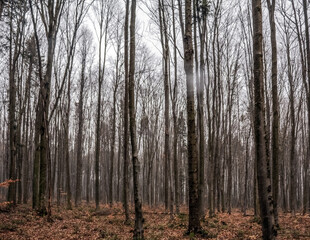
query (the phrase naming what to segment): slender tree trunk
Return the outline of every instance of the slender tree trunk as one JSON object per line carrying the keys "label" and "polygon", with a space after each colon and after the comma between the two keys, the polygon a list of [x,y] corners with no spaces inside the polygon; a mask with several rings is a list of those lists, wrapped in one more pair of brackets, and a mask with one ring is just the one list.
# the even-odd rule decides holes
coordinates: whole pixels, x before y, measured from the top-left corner
{"label": "slender tree trunk", "polygon": [[77,152],[76,173],[76,178],[75,205],[77,206],[79,205],[81,201],[82,183],[82,174],[83,164],[82,160],[83,150],[83,126],[84,122],[83,113],[83,98],[85,82],[85,76],[86,54],[86,46],[83,46],[82,65],[81,73],[80,86],[79,100],[78,109],[78,125],[77,146]]}
{"label": "slender tree trunk", "polygon": [[26,93],[28,97],[27,98],[27,106],[26,110],[27,110],[25,118],[25,144],[24,151],[23,153],[25,157],[24,162],[23,177],[24,175],[23,190],[23,203],[26,204],[28,200],[29,189],[28,185],[29,185],[29,147],[30,147],[29,140],[29,117],[31,109],[30,108],[30,84],[32,68],[32,63],[30,63],[28,77],[28,81],[27,85],[28,85]]}
{"label": "slender tree trunk", "polygon": [[[16,41],[13,50],[13,23],[12,8],[11,6],[10,17],[10,60],[9,64],[10,68],[9,75],[9,134],[10,164],[9,179],[16,180],[17,176],[16,175],[16,170],[17,148],[17,123],[15,114],[16,108],[16,86],[15,77],[16,65],[18,57],[17,48],[18,41]],[[17,185],[15,181],[9,185],[8,194],[8,200],[14,207],[16,204],[16,187]]]}
{"label": "slender tree trunk", "polygon": [[177,70],[178,72],[177,61],[176,39],[176,32],[174,4],[174,1],[172,1],[172,13],[173,29],[173,33],[174,55],[174,81],[175,79],[173,90],[172,108],[173,116],[173,125],[174,127],[173,132],[174,136],[173,141],[173,157],[174,175],[175,197],[175,201],[176,212],[178,215],[179,211],[179,203],[180,199],[179,186],[179,181],[178,160],[177,151],[178,133],[177,112],[177,104],[178,82],[178,77]]}
{"label": "slender tree trunk", "polygon": [[143,231],[143,222],[142,205],[140,197],[139,188],[139,175],[140,167],[138,158],[137,143],[136,130],[136,126],[135,95],[135,40],[136,8],[136,0],[132,0],[131,9],[130,34],[130,49],[129,72],[129,105],[130,127],[130,131],[132,155],[133,175],[134,200],[135,206],[135,223],[134,234],[133,239],[144,239]]}
{"label": "slender tree trunk", "polygon": [[279,188],[278,190],[279,182],[279,140],[279,109],[278,92],[277,69],[277,55],[276,28],[274,16],[275,8],[275,0],[269,1],[271,0],[267,0],[268,9],[269,13],[269,18],[271,33],[272,57],[272,109],[273,113],[272,124],[272,178],[273,194],[273,198],[274,202],[273,203],[275,218],[275,226],[278,227],[278,200]]}
{"label": "slender tree trunk", "polygon": [[98,92],[97,110],[96,123],[96,135],[95,154],[95,196],[96,210],[99,210],[99,168],[100,148],[100,132],[101,106],[101,93],[102,83],[101,76],[99,77]]}
{"label": "slender tree trunk", "polygon": [[158,8],[160,25],[161,39],[162,49],[163,53],[163,61],[164,83],[164,88],[165,102],[164,106],[165,124],[165,130],[164,161],[164,194],[165,210],[168,211],[169,197],[169,170],[168,172],[170,162],[169,133],[170,128],[169,113],[169,70],[169,44],[168,39],[167,26],[165,14],[165,8],[161,0],[158,0]]}
{"label": "slender tree trunk", "polygon": [[243,211],[243,215],[246,216],[246,212],[248,204],[247,200],[248,190],[248,164],[250,159],[249,150],[249,139],[251,135],[251,128],[250,128],[248,136],[246,138],[246,147],[245,152],[246,150],[245,159],[245,177],[244,194]]}
{"label": "slender tree trunk", "polygon": [[[232,128],[232,105],[232,101],[231,103],[232,98],[229,96],[229,104],[228,109],[229,107],[228,120],[228,157],[227,161],[228,169],[228,174],[227,193],[227,203],[228,213],[231,214],[231,208],[232,202],[231,204],[232,186],[232,141],[232,132],[231,134]],[[229,82],[229,88],[231,87],[230,84],[230,80],[228,80]],[[229,95],[231,94],[231,92],[230,94],[231,89],[229,89]]]}
{"label": "slender tree trunk", "polygon": [[71,96],[71,80],[69,76],[68,81],[67,100],[67,107],[65,115],[64,131],[65,133],[64,145],[65,149],[65,155],[66,175],[66,181],[67,201],[67,209],[71,209],[72,208],[71,199],[71,185],[70,180],[71,182],[70,175],[71,177],[70,164],[70,157],[69,140],[70,142],[69,133],[69,122],[70,116]]}
{"label": "slender tree trunk", "polygon": [[123,156],[124,160],[123,171],[123,204],[125,215],[125,223],[128,223],[130,219],[129,217],[128,196],[129,181],[128,177],[129,157],[129,129],[128,131],[129,124],[129,118],[128,120],[129,114],[129,73],[128,58],[129,60],[128,51],[128,38],[129,32],[128,34],[129,22],[129,0],[126,0],[126,11],[125,15],[124,34],[124,57],[125,79],[125,83],[124,106],[124,145]]}
{"label": "slender tree trunk", "polygon": [[292,215],[295,216],[295,213],[297,205],[296,193],[297,183],[297,163],[295,153],[296,153],[295,149],[296,141],[295,130],[296,132],[295,110],[294,91],[295,91],[293,78],[290,53],[290,46],[289,39],[288,35],[286,35],[286,48],[287,58],[288,76],[290,89],[289,91],[290,93],[289,98],[290,106],[291,128],[291,136],[290,143],[291,141],[290,150],[290,207]]}
{"label": "slender tree trunk", "polygon": [[[100,175],[99,166],[100,157],[101,131],[101,117],[102,105],[101,103],[102,99],[101,94],[102,96],[102,88],[103,80],[105,72],[106,54],[107,53],[108,29],[110,18],[110,10],[108,7],[108,11],[106,15],[105,27],[103,30],[103,17],[105,16],[99,16],[101,17],[100,21],[100,25],[99,48],[99,65],[98,88],[98,92],[96,124],[96,132],[95,155],[95,194],[96,210],[99,210],[100,191],[99,180],[99,173]],[[102,62],[102,46],[103,34],[104,36],[104,46],[103,65]],[[103,1],[99,7],[103,8]],[[102,12],[103,10],[104,9],[99,10]]]}
{"label": "slender tree trunk", "polygon": [[309,166],[310,162],[309,158],[310,154],[310,89],[309,91],[310,85],[310,42],[308,16],[308,5],[307,0],[303,0],[303,8],[305,23],[306,52],[307,58],[307,69],[308,87],[307,98],[308,118],[308,154],[306,162],[305,160],[304,179],[304,189],[303,196],[304,194],[303,205],[303,213],[305,214],[309,211],[310,207],[310,203],[309,178]]}
{"label": "slender tree trunk", "polygon": [[112,207],[113,201],[113,180],[114,164],[115,146],[115,138],[116,132],[115,134],[116,128],[116,99],[118,84],[118,64],[117,62],[116,73],[116,82],[114,87],[115,87],[113,94],[113,104],[112,115],[113,113],[112,120],[112,132],[111,147],[110,166],[109,185],[109,201],[110,207]]}

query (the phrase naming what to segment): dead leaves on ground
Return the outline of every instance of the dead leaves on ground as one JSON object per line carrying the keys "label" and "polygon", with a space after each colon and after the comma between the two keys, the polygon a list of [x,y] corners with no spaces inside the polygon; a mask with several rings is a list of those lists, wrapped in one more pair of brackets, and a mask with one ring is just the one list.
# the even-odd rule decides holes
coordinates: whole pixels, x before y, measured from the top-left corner
{"label": "dead leaves on ground", "polygon": [[[54,207],[52,213],[53,222],[48,222],[47,218],[37,216],[36,212],[32,211],[30,206],[19,206],[10,212],[0,212],[0,240],[45,239],[108,239],[112,240],[125,239],[132,239],[134,223],[133,208],[131,214],[131,222],[128,226],[124,224],[124,218],[121,204],[116,204],[112,209],[107,205],[102,205],[99,211],[95,211],[94,207],[83,206],[70,210]],[[184,207],[179,215],[169,215],[161,208],[155,208],[144,207],[145,229],[145,235],[146,239],[159,239],[163,240],[168,239],[232,239],[261,239],[261,227],[254,218],[253,216],[243,216],[242,213],[236,210],[230,215],[226,213],[220,213],[212,219],[207,217],[202,222],[202,226],[205,232],[202,236],[185,235],[188,218]],[[280,214],[280,229],[277,239],[310,239],[310,216],[297,215],[293,217],[289,214]]]}

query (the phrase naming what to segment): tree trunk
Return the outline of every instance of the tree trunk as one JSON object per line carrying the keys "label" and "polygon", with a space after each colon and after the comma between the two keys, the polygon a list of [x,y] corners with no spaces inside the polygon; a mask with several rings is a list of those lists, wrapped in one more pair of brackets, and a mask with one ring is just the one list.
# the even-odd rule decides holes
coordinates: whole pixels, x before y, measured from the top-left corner
{"label": "tree trunk", "polygon": [[128,223],[130,218],[129,218],[128,195],[129,181],[128,177],[129,157],[129,133],[128,129],[129,125],[129,118],[128,120],[129,114],[129,73],[128,58],[129,60],[128,53],[128,38],[129,32],[128,34],[129,22],[129,0],[126,0],[126,11],[125,15],[124,34],[124,62],[125,78],[124,83],[125,81],[124,107],[124,145],[123,156],[124,160],[123,171],[123,204],[125,215],[125,223]]}
{"label": "tree trunk", "polygon": [[291,141],[290,150],[290,207],[292,215],[295,216],[296,207],[297,207],[296,197],[297,191],[296,193],[297,183],[297,163],[295,153],[296,138],[295,133],[296,129],[295,112],[294,90],[295,92],[294,84],[295,86],[292,73],[291,59],[290,54],[290,45],[289,41],[288,32],[286,32],[286,47],[287,61],[288,73],[289,87],[290,85],[289,94],[290,111],[291,123],[291,136],[290,143]]}
{"label": "tree trunk", "polygon": [[[37,110],[36,115],[35,152],[33,185],[34,187],[34,201],[33,206],[38,207],[39,213],[43,215],[47,213],[46,206],[46,193],[48,150],[49,152],[48,143],[49,108],[50,98],[50,89],[53,65],[53,61],[55,49],[56,38],[58,27],[58,22],[62,13],[64,1],[58,0],[55,2],[50,2],[45,6],[40,6],[47,9],[41,9],[42,12],[48,10],[41,15],[41,19],[47,27],[45,29],[47,41],[47,58],[44,78],[43,75],[43,68],[41,60],[40,45],[36,27],[36,21],[35,21],[31,2],[29,0],[36,41],[37,52],[39,60],[39,69],[40,85]],[[36,197],[37,187],[37,180],[39,176],[38,198]]]}
{"label": "tree trunk", "polygon": [[83,126],[84,122],[83,113],[83,101],[84,97],[83,96],[84,92],[85,80],[85,74],[86,56],[87,52],[86,47],[84,44],[82,51],[82,64],[80,84],[79,102],[78,105],[78,125],[77,146],[77,152],[76,173],[76,182],[75,205],[77,206],[79,205],[81,201],[82,183],[82,174],[83,164],[82,160],[83,150]]}
{"label": "tree trunk", "polygon": [[[197,110],[198,116],[199,138],[199,180],[198,193],[199,211],[202,218],[204,218],[204,195],[205,169],[204,165],[205,161],[205,141],[204,118],[204,110],[203,106],[204,100],[204,92],[205,70],[205,63],[204,59],[206,30],[207,6],[206,0],[204,0],[201,5],[196,7],[198,22],[200,42],[200,50],[199,77],[200,75],[199,81],[197,76]],[[198,55],[198,51],[196,54]],[[200,14],[201,11],[201,16]]]}
{"label": "tree trunk", "polygon": [[277,55],[276,28],[274,16],[275,6],[275,0],[269,1],[271,0],[267,0],[268,9],[269,13],[269,18],[271,33],[271,40],[270,38],[272,49],[272,109],[273,113],[272,124],[272,180],[273,198],[274,202],[273,203],[275,218],[275,226],[278,227],[278,200],[279,188],[278,190],[279,182],[279,140],[279,109],[278,92],[277,69]]}
{"label": "tree trunk", "polygon": [[142,205],[139,193],[139,176],[140,166],[138,158],[137,144],[136,131],[136,125],[135,94],[135,35],[136,10],[136,0],[132,0],[131,10],[130,33],[130,49],[129,72],[129,105],[130,127],[130,131],[132,155],[133,173],[133,180],[135,211],[135,223],[134,234],[133,239],[144,239],[143,231],[143,222]]}
{"label": "tree trunk", "polygon": [[174,4],[174,1],[172,1],[172,13],[173,29],[173,33],[174,55],[174,78],[173,97],[172,102],[173,124],[173,128],[174,126],[173,132],[174,136],[173,141],[173,156],[174,176],[175,196],[174,195],[175,201],[175,203],[176,213],[179,214],[179,203],[180,199],[179,186],[179,181],[178,160],[177,151],[178,133],[177,112],[177,104],[178,82],[178,77],[177,70],[178,72],[177,63],[177,59],[176,38],[176,32]]}
{"label": "tree trunk", "polygon": [[161,0],[158,0],[158,7],[160,26],[161,40],[163,60],[164,84],[164,95],[165,101],[164,108],[165,128],[164,160],[164,194],[165,210],[168,211],[169,193],[169,170],[168,172],[170,161],[169,135],[170,126],[169,117],[169,58],[169,46],[167,28],[167,24],[165,16],[165,8]]}
{"label": "tree trunk", "polygon": [[308,12],[308,5],[307,0],[303,0],[303,8],[305,23],[306,52],[307,58],[307,70],[308,86],[307,99],[308,119],[308,154],[306,162],[305,160],[304,179],[304,189],[303,196],[304,194],[303,205],[303,214],[305,214],[309,211],[310,207],[310,202],[309,181],[309,166],[310,162],[309,158],[310,154],[310,88],[310,38],[309,33]]}
{"label": "tree trunk", "polygon": [[65,120],[64,127],[65,137],[64,141],[65,155],[66,181],[67,201],[67,209],[71,209],[72,208],[71,199],[71,185],[70,180],[71,182],[70,175],[71,177],[70,166],[70,158],[69,139],[70,141],[69,134],[69,122],[70,116],[71,96],[71,80],[69,76],[68,81],[67,100],[67,108],[65,114]]}
{"label": "tree trunk", "polygon": [[[16,86],[15,77],[16,65],[18,57],[17,46],[19,32],[17,35],[17,41],[15,42],[14,51],[13,48],[13,41],[14,43],[13,34],[13,23],[12,8],[11,6],[10,17],[10,60],[9,64],[10,69],[9,74],[9,134],[10,164],[9,179],[16,180],[17,176],[16,175],[16,168],[17,146],[17,123],[15,114],[16,108]],[[17,186],[16,182],[12,182],[9,186],[8,193],[8,200],[14,207],[16,204],[16,186]]]}
{"label": "tree trunk", "polygon": [[114,160],[115,148],[115,144],[116,118],[116,97],[118,85],[118,60],[117,58],[116,75],[116,82],[114,87],[113,98],[113,104],[112,115],[113,113],[112,120],[112,132],[111,147],[110,166],[109,185],[109,201],[110,207],[112,207],[113,199],[113,184]]}
{"label": "tree trunk", "polygon": [[198,187],[198,162],[197,141],[196,124],[195,103],[195,99],[193,71],[193,54],[192,31],[192,0],[186,0],[185,5],[185,27],[183,43],[184,43],[184,67],[186,75],[187,95],[187,111],[188,141],[188,184],[189,206],[189,212],[188,233],[197,233],[201,230],[200,221],[199,210]]}
{"label": "tree trunk", "polygon": [[263,239],[275,239],[276,232],[274,228],[274,215],[272,201],[272,196],[270,176],[269,170],[267,167],[267,157],[265,140],[264,113],[264,91],[263,74],[262,43],[262,11],[261,0],[252,0],[253,26],[253,50],[254,72],[254,125],[255,147],[255,154],[257,162],[257,176],[261,218],[262,224]]}

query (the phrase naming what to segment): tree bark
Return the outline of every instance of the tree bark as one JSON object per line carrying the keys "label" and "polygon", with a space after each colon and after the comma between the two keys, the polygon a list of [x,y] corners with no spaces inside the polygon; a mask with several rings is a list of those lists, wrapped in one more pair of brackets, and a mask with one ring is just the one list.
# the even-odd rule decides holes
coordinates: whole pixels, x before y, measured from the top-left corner
{"label": "tree bark", "polygon": [[[16,170],[17,148],[17,123],[15,114],[16,108],[16,85],[15,76],[16,66],[19,54],[18,53],[18,43],[19,33],[17,33],[17,39],[13,39],[13,7],[11,7],[10,14],[10,45],[9,76],[9,143],[10,155],[9,153],[10,158],[9,179],[16,180],[17,176],[16,175]],[[17,186],[16,182],[12,182],[9,186],[8,193],[8,200],[14,207],[16,204],[16,186]],[[15,41],[15,46],[14,44]]]}
{"label": "tree bark", "polygon": [[291,125],[290,154],[290,207],[292,215],[295,216],[296,207],[297,207],[296,197],[297,191],[296,193],[297,183],[297,168],[296,164],[297,164],[295,153],[296,155],[296,146],[295,148],[296,142],[296,138],[295,133],[296,129],[295,112],[295,107],[294,90],[295,92],[292,70],[290,52],[290,46],[288,33],[286,30],[286,43],[287,65],[288,70],[289,90],[289,97]]}
{"label": "tree bark", "polygon": [[195,99],[193,71],[193,53],[192,30],[192,0],[185,0],[185,27],[183,43],[184,43],[184,67],[186,75],[187,97],[187,107],[188,145],[188,184],[189,206],[189,214],[188,229],[188,233],[198,233],[201,229],[200,223],[198,193],[198,162],[197,141],[196,124],[195,103]]}
{"label": "tree bark", "polygon": [[174,127],[173,132],[174,137],[173,140],[173,159],[174,173],[174,177],[175,197],[174,195],[176,212],[178,215],[179,213],[180,196],[179,181],[179,173],[178,166],[179,164],[177,152],[178,148],[178,134],[177,111],[177,106],[178,84],[178,73],[177,75],[178,70],[177,63],[178,63],[177,59],[176,38],[176,33],[175,14],[175,10],[174,1],[172,1],[172,13],[173,29],[173,33],[174,55],[174,84],[172,98],[173,96],[172,102],[173,124]]}
{"label": "tree bark", "polygon": [[257,174],[260,209],[260,213],[262,224],[263,239],[275,239],[276,231],[274,228],[274,216],[272,200],[272,193],[271,188],[270,173],[267,167],[267,157],[265,139],[266,131],[265,133],[264,118],[264,85],[263,80],[262,37],[262,11],[261,0],[252,0],[253,26],[253,46],[254,78],[254,125],[255,147],[255,155],[257,162]]}
{"label": "tree bark", "polygon": [[305,23],[305,30],[306,46],[307,66],[308,89],[307,96],[308,121],[308,155],[305,162],[304,179],[304,184],[305,182],[303,196],[304,194],[303,205],[303,214],[305,214],[309,211],[310,207],[310,202],[309,181],[309,166],[310,162],[309,158],[310,154],[310,89],[309,91],[310,85],[310,38],[309,33],[308,12],[308,5],[307,0],[303,0],[303,8]]}
{"label": "tree bark", "polygon": [[273,200],[274,200],[273,204],[275,219],[275,226],[278,227],[278,211],[279,177],[279,118],[280,120],[279,111],[278,89],[277,70],[277,45],[276,28],[274,15],[275,9],[275,0],[269,1],[271,0],[267,0],[268,9],[269,13],[269,20],[271,32],[271,40],[270,38],[272,49],[272,109],[273,113],[272,124],[272,178]]}
{"label": "tree bark", "polygon": [[143,222],[142,205],[139,193],[139,176],[140,166],[138,157],[137,144],[136,129],[136,125],[135,94],[135,40],[136,8],[136,0],[132,0],[131,9],[130,32],[130,49],[129,72],[129,105],[130,127],[130,133],[132,154],[133,176],[134,199],[135,207],[135,225],[133,239],[144,239],[143,231]]}
{"label": "tree bark", "polygon": [[129,133],[128,129],[129,125],[129,121],[128,116],[129,118],[129,70],[128,61],[129,57],[128,56],[128,35],[129,35],[128,31],[129,25],[129,0],[126,0],[126,8],[124,28],[124,62],[125,78],[124,83],[125,81],[124,108],[124,145],[123,156],[124,160],[123,171],[123,204],[125,215],[125,223],[128,223],[130,218],[129,218],[128,195],[129,181],[128,177],[129,155]]}
{"label": "tree bark", "polygon": [[119,57],[119,45],[118,47],[117,59],[116,70],[116,77],[115,81],[116,81],[114,88],[113,95],[113,100],[112,119],[112,132],[111,147],[110,166],[109,185],[109,201],[110,207],[112,207],[113,199],[113,182],[114,165],[115,145],[115,138],[116,132],[115,134],[116,128],[116,103],[117,99],[116,99],[118,84],[118,79],[119,75],[118,71],[119,71],[118,67]]}
{"label": "tree bark", "polygon": [[75,201],[75,205],[77,206],[79,205],[81,201],[82,183],[82,174],[83,164],[82,160],[83,150],[83,126],[84,122],[83,113],[83,102],[84,98],[83,96],[84,92],[85,80],[85,73],[86,57],[87,53],[86,46],[87,42],[83,39],[85,42],[83,46],[82,47],[82,60],[81,65],[82,69],[81,69],[80,90],[79,96],[78,111],[78,124],[77,145],[77,152],[76,173],[76,184]]}
{"label": "tree bark", "polygon": [[169,199],[169,170],[168,172],[170,162],[169,133],[170,128],[169,113],[169,105],[170,107],[169,100],[169,59],[170,61],[169,52],[169,46],[167,29],[167,25],[165,15],[165,8],[162,0],[158,0],[158,8],[160,25],[161,39],[162,50],[163,60],[164,84],[164,119],[165,124],[164,153],[164,194],[165,210],[168,211]]}
{"label": "tree bark", "polygon": [[[207,15],[208,8],[206,0],[203,0],[200,7],[196,0],[196,7],[198,22],[200,42],[200,46],[199,73],[200,79],[197,75],[197,105],[199,136],[199,174],[198,197],[200,217],[204,218],[204,198],[205,166],[204,168],[205,162],[205,139],[204,116],[204,92],[205,70],[205,63],[204,59],[205,47],[206,27],[206,23]],[[198,55],[198,51],[196,54]]]}

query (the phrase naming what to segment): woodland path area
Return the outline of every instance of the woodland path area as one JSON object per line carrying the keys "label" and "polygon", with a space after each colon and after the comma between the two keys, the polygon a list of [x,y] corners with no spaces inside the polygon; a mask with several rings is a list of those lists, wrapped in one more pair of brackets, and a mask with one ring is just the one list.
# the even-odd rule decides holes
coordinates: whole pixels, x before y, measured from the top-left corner
{"label": "woodland path area", "polygon": [[[115,204],[112,209],[107,205],[101,205],[99,211],[95,211],[95,206],[86,206],[75,208],[68,210],[64,208],[53,207],[52,222],[48,222],[47,219],[39,216],[27,205],[22,205],[18,207],[10,212],[0,212],[0,240],[6,240],[39,239],[108,239],[112,240],[123,239],[132,239],[134,224],[134,212],[132,207],[130,210],[131,221],[129,225],[124,225],[124,216],[121,204]],[[261,239],[261,227],[257,219],[254,218],[253,212],[249,211],[248,215],[244,216],[239,210],[233,209],[231,216],[227,213],[219,213],[213,218],[206,217],[206,220],[200,223],[205,231],[205,236],[195,237],[186,235],[188,218],[187,209],[181,208],[180,214],[171,216],[170,214],[165,213],[164,208],[154,208],[144,207],[145,229],[145,239],[176,239]],[[298,214],[293,218],[290,213],[284,213],[280,212],[279,218],[280,228],[277,239],[310,239],[310,215],[303,216]]]}

